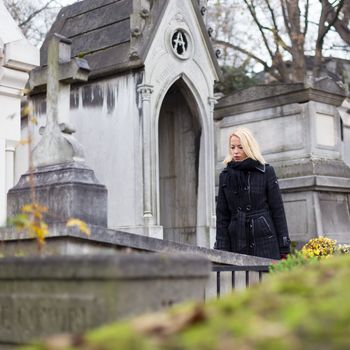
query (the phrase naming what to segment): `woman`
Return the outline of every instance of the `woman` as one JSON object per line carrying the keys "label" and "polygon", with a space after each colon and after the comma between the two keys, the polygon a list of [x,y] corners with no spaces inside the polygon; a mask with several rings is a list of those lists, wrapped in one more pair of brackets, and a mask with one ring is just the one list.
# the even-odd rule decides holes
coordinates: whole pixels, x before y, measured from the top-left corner
{"label": "woman", "polygon": [[283,204],[276,176],[273,167],[267,164],[262,156],[257,142],[249,130],[245,128],[237,128],[229,137],[229,155],[224,161],[227,165],[220,175],[219,188],[216,214],[217,216],[217,228],[215,249],[223,250],[274,259],[285,258],[290,251],[290,242]]}

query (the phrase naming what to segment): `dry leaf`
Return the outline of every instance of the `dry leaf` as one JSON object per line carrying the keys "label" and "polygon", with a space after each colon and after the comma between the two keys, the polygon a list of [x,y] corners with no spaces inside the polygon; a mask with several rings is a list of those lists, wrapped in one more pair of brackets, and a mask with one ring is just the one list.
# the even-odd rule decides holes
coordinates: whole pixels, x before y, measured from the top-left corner
{"label": "dry leaf", "polygon": [[45,349],[52,350],[63,350],[72,346],[73,344],[72,338],[70,335],[66,334],[62,334],[60,335],[52,336],[44,342],[44,345]]}
{"label": "dry leaf", "polygon": [[72,227],[77,226],[81,232],[82,232],[89,236],[91,233],[90,229],[89,228],[85,222],[79,219],[75,218],[71,218],[67,221],[66,226],[68,227]]}
{"label": "dry leaf", "polygon": [[133,324],[135,330],[144,334],[148,335],[152,335],[156,337],[162,337],[171,335],[177,333],[186,328],[192,325],[205,320],[207,317],[204,308],[202,304],[198,304],[192,309],[187,311],[179,312],[172,314],[160,313],[148,315],[138,318]]}

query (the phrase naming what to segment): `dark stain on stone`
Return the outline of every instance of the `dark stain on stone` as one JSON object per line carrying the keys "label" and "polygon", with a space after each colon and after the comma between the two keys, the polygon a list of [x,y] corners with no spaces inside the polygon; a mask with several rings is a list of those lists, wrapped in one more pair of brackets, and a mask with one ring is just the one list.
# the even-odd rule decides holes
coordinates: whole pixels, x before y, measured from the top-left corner
{"label": "dark stain on stone", "polygon": [[46,99],[38,99],[34,104],[34,113],[36,116],[41,115],[45,115],[46,113],[47,108]]}
{"label": "dark stain on stone", "polygon": [[[136,83],[135,90],[136,102],[136,106],[139,106],[141,102],[139,94],[140,95],[137,90],[139,85],[143,82],[143,72],[136,72],[134,76],[135,82]],[[142,116],[140,108],[138,108],[139,112],[139,118],[142,118]]]}
{"label": "dark stain on stone", "polygon": [[135,74],[136,80],[135,78],[137,85],[140,85],[143,81],[143,72],[136,72]]}
{"label": "dark stain on stone", "polygon": [[103,92],[102,88],[98,85],[87,85],[82,88],[82,103],[84,107],[101,107],[102,109],[104,99]]}
{"label": "dark stain on stone", "polygon": [[107,110],[108,114],[112,113],[115,107],[115,91],[113,87],[109,85],[107,85]]}
{"label": "dark stain on stone", "polygon": [[70,93],[70,109],[77,109],[79,106],[79,90],[77,89],[72,89]]}

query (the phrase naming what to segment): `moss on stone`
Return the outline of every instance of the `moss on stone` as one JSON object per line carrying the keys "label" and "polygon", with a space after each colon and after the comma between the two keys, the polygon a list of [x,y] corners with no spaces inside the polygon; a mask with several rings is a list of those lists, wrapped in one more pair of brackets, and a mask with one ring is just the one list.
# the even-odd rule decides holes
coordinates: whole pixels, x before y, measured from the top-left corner
{"label": "moss on stone", "polygon": [[244,292],[236,293],[218,300],[213,300],[203,305],[193,304],[186,304],[163,313],[143,316],[131,321],[112,324],[88,333],[76,342],[72,337],[66,347],[55,347],[47,343],[27,348],[33,350],[83,349],[114,350],[158,350],[162,349],[173,350],[240,350],[261,349],[265,350],[283,349],[288,350],[309,349],[350,349],[350,255],[331,258],[286,272],[272,274],[260,285]]}

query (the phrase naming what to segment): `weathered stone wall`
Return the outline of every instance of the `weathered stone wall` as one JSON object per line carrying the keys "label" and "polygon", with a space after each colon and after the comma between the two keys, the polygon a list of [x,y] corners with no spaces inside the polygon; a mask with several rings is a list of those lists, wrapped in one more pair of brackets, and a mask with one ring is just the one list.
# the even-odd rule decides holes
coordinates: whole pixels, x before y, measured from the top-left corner
{"label": "weathered stone wall", "polygon": [[[129,225],[141,225],[142,185],[142,170],[139,166],[141,153],[139,115],[137,105],[137,85],[142,78],[142,72],[104,80],[73,87],[71,92],[70,107],[70,114],[63,120],[58,121],[72,126],[76,131],[74,135],[84,148],[86,164],[95,171],[96,178],[107,187],[109,199],[108,208],[108,222],[110,227]],[[33,147],[37,144],[40,139],[39,129],[46,125],[46,104],[44,95],[37,95],[32,97],[33,107],[33,113],[38,120],[38,124],[33,131]],[[27,156],[23,149],[21,155],[19,152],[18,163],[27,163]],[[23,169],[22,165],[16,174],[18,179]],[[27,134],[27,126],[23,125],[22,133]],[[89,202],[83,204],[89,207]]]}

